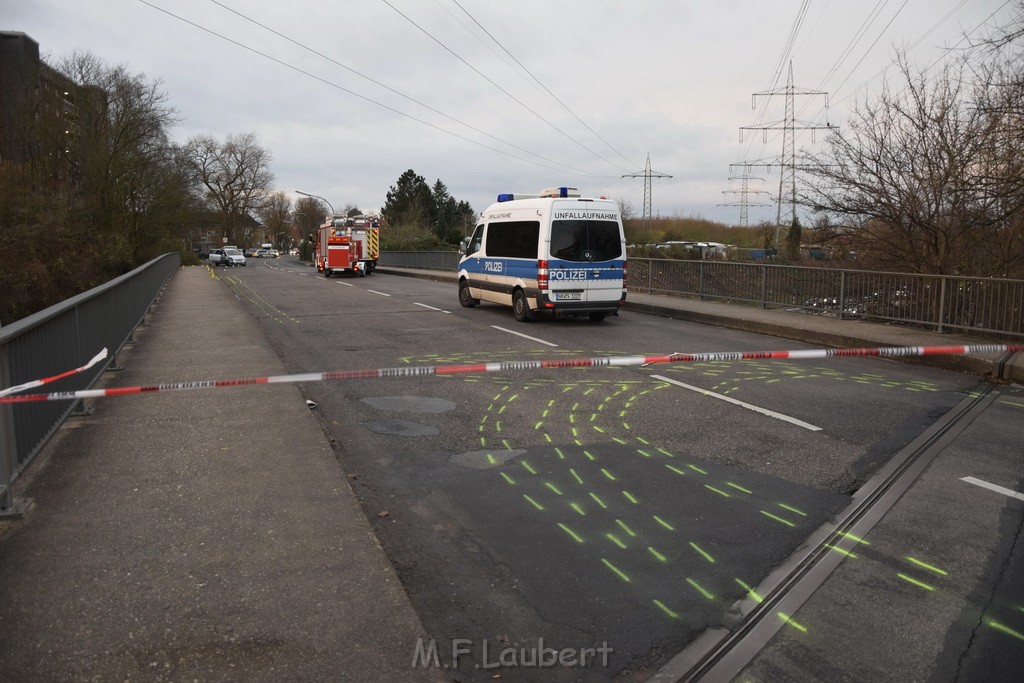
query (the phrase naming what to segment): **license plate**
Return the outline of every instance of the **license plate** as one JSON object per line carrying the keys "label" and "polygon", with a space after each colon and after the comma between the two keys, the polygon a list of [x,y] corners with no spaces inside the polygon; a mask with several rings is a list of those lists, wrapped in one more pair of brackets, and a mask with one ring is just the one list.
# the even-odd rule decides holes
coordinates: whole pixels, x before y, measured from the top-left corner
{"label": "license plate", "polygon": [[564,301],[573,300],[581,300],[582,296],[582,292],[561,292],[556,295],[558,300]]}

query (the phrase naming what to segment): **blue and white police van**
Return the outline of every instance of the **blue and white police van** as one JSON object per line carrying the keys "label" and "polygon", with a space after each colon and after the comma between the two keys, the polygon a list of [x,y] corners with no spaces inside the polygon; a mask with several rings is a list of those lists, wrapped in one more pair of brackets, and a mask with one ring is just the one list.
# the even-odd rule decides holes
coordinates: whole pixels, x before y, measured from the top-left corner
{"label": "blue and white police van", "polygon": [[582,198],[576,188],[559,187],[532,194],[502,194],[484,211],[473,235],[463,240],[459,265],[459,299],[462,306],[472,307],[484,301],[511,306],[516,320],[526,322],[543,313],[589,316],[592,321],[600,321],[610,314],[616,314],[625,301],[627,272],[625,239],[619,209],[614,201],[603,198]]}

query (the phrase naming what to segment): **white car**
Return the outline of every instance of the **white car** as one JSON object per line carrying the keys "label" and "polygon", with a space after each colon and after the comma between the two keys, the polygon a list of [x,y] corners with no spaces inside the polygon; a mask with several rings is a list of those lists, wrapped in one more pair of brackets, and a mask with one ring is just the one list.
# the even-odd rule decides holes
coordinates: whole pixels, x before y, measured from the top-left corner
{"label": "white car", "polygon": [[226,247],[223,251],[226,257],[225,261],[226,265],[233,266],[246,266],[246,258],[240,249],[233,247]]}

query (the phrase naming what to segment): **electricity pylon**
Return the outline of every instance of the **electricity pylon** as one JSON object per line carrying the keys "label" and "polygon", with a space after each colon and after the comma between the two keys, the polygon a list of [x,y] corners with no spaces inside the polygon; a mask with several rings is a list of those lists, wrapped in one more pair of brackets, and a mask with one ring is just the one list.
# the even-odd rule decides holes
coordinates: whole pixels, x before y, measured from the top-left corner
{"label": "electricity pylon", "polygon": [[624,178],[644,178],[644,194],[643,215],[642,220],[645,228],[649,227],[649,223],[651,218],[652,204],[652,199],[651,182],[652,178],[670,178],[673,176],[666,174],[652,171],[649,152],[646,159],[645,171],[621,176]]}
{"label": "electricity pylon", "polygon": [[770,206],[770,203],[760,202],[750,202],[749,195],[762,196],[771,196],[769,192],[763,190],[751,189],[748,182],[752,180],[763,181],[765,180],[759,177],[743,174],[738,176],[730,176],[729,181],[741,181],[741,187],[738,191],[734,189],[722,191],[723,194],[739,195],[739,201],[723,203],[718,205],[724,207],[732,207],[736,206],[740,207],[740,216],[739,227],[745,227],[748,225],[748,206]]}
{"label": "electricity pylon", "polygon": [[836,131],[837,127],[826,122],[822,124],[808,121],[796,121],[795,116],[795,99],[796,95],[825,96],[825,111],[828,109],[828,92],[794,87],[792,62],[790,62],[787,83],[784,88],[753,93],[753,108],[757,107],[757,96],[768,97],[782,94],[785,98],[785,112],[784,119],[761,125],[744,126],[740,128],[740,142],[743,143],[743,130],[762,130],[764,142],[767,142],[768,130],[783,130],[783,150],[780,159],[774,163],[746,162],[736,165],[748,167],[777,165],[781,167],[777,214],[775,244],[778,248],[779,234],[778,226],[782,226],[782,205],[788,200],[791,210],[789,225],[796,221],[796,170],[795,139],[797,130],[811,130],[813,143],[816,130]]}

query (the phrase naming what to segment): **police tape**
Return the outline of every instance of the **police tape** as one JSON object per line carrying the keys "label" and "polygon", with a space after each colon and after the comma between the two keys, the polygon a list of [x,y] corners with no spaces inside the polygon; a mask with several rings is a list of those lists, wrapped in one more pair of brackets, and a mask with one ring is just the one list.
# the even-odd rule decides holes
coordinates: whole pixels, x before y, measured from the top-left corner
{"label": "police tape", "polygon": [[49,377],[35,380],[0,390],[0,399],[9,395],[54,382],[59,380],[85,371],[106,358],[108,354],[108,350],[104,348],[83,366]]}
{"label": "police tape", "polygon": [[[647,356],[617,356],[569,359],[506,361],[456,365],[418,366],[308,373],[237,379],[208,380],[50,393],[5,395],[53,381],[84,370],[87,366],[49,378],[13,387],[0,393],[0,404],[71,400],[184,390],[206,389],[269,384],[298,383],[336,380],[377,379],[525,371],[553,368],[574,368],[644,366],[663,363],[690,363],[753,360],[803,360],[836,357],[875,357],[888,358],[926,356],[1009,353],[1024,351],[1024,344],[983,344],[958,346],[925,346],[730,352],[687,353]],[[93,364],[102,357],[98,356],[89,363]]]}

